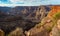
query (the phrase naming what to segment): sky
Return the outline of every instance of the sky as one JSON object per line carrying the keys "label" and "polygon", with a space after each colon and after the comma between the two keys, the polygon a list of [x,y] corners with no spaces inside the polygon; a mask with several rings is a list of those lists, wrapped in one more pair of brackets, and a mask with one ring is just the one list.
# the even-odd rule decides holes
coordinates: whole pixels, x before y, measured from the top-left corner
{"label": "sky", "polygon": [[47,5],[60,5],[60,0],[0,0],[0,6],[6,6],[10,7],[19,6],[34,6]]}

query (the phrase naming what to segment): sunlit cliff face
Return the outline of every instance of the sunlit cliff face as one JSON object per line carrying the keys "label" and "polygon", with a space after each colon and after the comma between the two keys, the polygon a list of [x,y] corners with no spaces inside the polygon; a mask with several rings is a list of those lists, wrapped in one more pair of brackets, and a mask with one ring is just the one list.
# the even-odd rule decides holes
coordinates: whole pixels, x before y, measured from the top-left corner
{"label": "sunlit cliff face", "polygon": [[57,26],[60,30],[60,18],[57,22]]}
{"label": "sunlit cliff face", "polygon": [[53,17],[51,16],[58,12],[60,12],[60,6],[56,5],[58,6],[51,6],[51,10],[49,12],[48,17]]}

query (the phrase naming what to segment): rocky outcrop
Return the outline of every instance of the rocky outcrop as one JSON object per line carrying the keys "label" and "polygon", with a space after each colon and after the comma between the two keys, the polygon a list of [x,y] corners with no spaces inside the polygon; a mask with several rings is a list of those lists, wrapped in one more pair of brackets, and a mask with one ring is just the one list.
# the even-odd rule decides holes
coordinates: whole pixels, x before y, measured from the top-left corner
{"label": "rocky outcrop", "polygon": [[[31,7],[25,6],[19,6],[12,8],[8,11],[7,12],[3,12],[3,14],[6,14],[7,18],[6,18],[7,20],[9,16],[9,19],[10,17],[14,19],[17,15],[19,17],[20,16],[24,16],[22,17],[26,20],[29,20],[33,22],[41,22],[40,21],[41,19],[45,17],[50,9],[49,7],[45,6],[29,6]],[[3,18],[1,21],[3,21],[5,19]],[[4,11],[4,10],[3,9],[3,11]],[[43,10],[44,10],[44,11],[43,12]],[[11,20],[12,19],[10,19],[10,20]],[[39,21],[37,21],[37,20],[38,20]]]}
{"label": "rocky outcrop", "polygon": [[[28,35],[29,32],[29,36],[49,36],[50,31],[51,31],[53,26],[52,21],[52,20],[47,17],[41,21],[43,22],[42,24],[43,25],[39,24],[37,25],[33,28],[28,31],[26,35]],[[43,21],[46,21],[44,22]]]}
{"label": "rocky outcrop", "polygon": [[5,36],[5,32],[4,31],[0,29],[0,36]]}
{"label": "rocky outcrop", "polygon": [[16,29],[10,32],[8,36],[25,36],[23,32],[22,28],[16,28]]}
{"label": "rocky outcrop", "polygon": [[[9,11],[5,13],[3,12],[3,13],[0,13],[1,14],[1,16],[3,15],[4,17],[2,17],[0,18],[0,29],[2,29],[5,32],[5,34],[9,34],[10,32],[16,29],[16,27],[22,28],[23,29],[23,31],[27,31],[30,30],[32,27],[34,27],[36,24],[39,23],[48,13],[49,10],[47,10],[47,8],[49,9],[49,7],[46,6],[35,6],[35,7],[32,7],[32,6],[31,7],[15,7],[10,9],[11,11]],[[43,10],[45,10],[43,11]],[[46,12],[47,12],[47,13]],[[4,14],[4,15],[3,14]]]}
{"label": "rocky outcrop", "polygon": [[50,36],[60,36],[60,20],[58,20],[56,25],[53,27],[51,33],[50,31]]}

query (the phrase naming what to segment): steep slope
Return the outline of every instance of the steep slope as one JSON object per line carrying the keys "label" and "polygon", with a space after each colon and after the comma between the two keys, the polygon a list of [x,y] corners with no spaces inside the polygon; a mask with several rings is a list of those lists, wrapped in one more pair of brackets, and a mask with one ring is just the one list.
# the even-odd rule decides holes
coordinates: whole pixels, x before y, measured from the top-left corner
{"label": "steep slope", "polygon": [[[47,15],[48,11],[50,10],[50,8],[46,6],[42,6],[42,7],[41,6],[30,6],[29,8],[28,6],[17,6],[17,7],[12,8],[9,10],[9,8],[8,7],[6,7],[7,9],[4,9],[4,7],[3,7],[3,13],[5,13],[7,15],[7,18],[9,16],[9,17],[23,16],[24,19],[26,20],[28,20],[33,22],[39,22],[41,19]],[[7,12],[5,12],[7,10]],[[1,10],[2,11],[2,9]],[[45,10],[43,11],[43,10]],[[2,7],[1,7],[2,8]],[[8,9],[8,10],[7,9]],[[5,11],[4,10],[5,10]],[[37,21],[38,20],[38,21]]]}
{"label": "steep slope", "polygon": [[58,5],[54,5],[56,6],[50,6],[51,10],[51,12],[50,10],[48,16],[51,17],[53,17],[51,16],[58,12],[60,12],[60,6]]}
{"label": "steep slope", "polygon": [[[48,13],[48,11],[51,11],[46,9],[50,9],[49,7],[46,6],[31,6],[31,7],[27,7],[27,6],[22,7],[20,6],[18,7],[19,6],[10,9],[10,11],[7,12],[7,13],[3,12],[1,13],[1,17],[2,15],[4,16],[3,14],[7,15],[5,17],[2,17],[0,18],[0,27],[5,32],[5,34],[9,34],[9,32],[10,32],[16,29],[16,27],[21,28],[23,29],[23,31],[27,31],[29,30],[36,25],[36,23],[39,23],[44,17],[47,16]],[[2,11],[2,10],[1,10]],[[44,10],[44,11],[43,11]]]}

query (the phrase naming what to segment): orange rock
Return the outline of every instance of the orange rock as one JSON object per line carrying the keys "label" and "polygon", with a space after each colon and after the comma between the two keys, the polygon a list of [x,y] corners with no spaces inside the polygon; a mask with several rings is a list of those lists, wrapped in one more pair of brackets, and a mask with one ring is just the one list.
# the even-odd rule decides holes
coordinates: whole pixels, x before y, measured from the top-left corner
{"label": "orange rock", "polygon": [[49,11],[48,17],[53,17],[51,16],[58,12],[60,12],[60,6],[56,5],[58,6],[51,6],[51,11]]}

